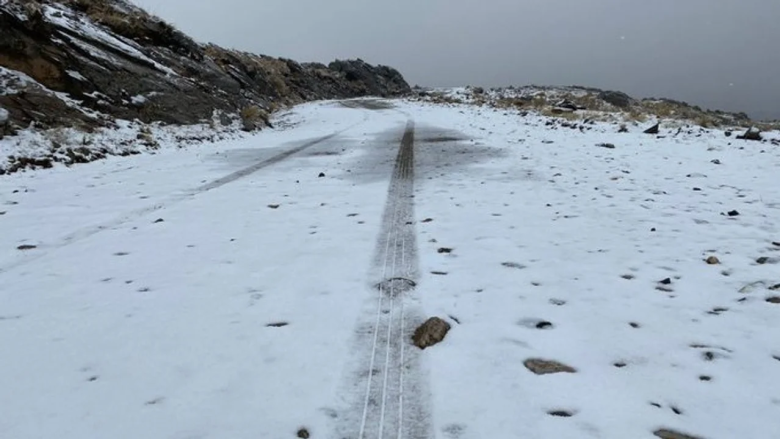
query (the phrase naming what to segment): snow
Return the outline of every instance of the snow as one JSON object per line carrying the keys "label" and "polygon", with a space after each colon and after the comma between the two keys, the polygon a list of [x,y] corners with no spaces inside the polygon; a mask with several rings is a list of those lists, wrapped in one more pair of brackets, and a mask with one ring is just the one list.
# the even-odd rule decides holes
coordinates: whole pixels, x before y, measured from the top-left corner
{"label": "snow", "polygon": [[113,35],[91,22],[87,17],[73,15],[69,9],[61,5],[43,5],[45,15],[47,20],[53,24],[82,36],[86,37],[86,41],[73,41],[96,57],[100,57],[111,61],[115,59],[113,56],[88,43],[88,41],[96,41],[109,46],[131,57],[149,64],[168,75],[178,76],[173,70],[151,59],[140,50],[136,43],[124,38]]}
{"label": "snow", "polygon": [[0,66],[0,96],[10,95],[18,93],[20,89],[24,88],[30,84],[38,84],[35,80],[22,72],[5,68],[5,67]]}
{"label": "snow", "polygon": [[133,96],[131,99],[131,103],[135,105],[141,105],[147,102],[147,98],[145,96],[141,95],[136,95],[138,96]]}
{"label": "snow", "polygon": [[[640,126],[618,135],[616,125],[596,123],[589,132],[545,125],[547,118],[463,105],[447,106],[396,101],[393,109],[371,111],[330,102],[304,105],[284,116],[295,129],[268,130],[251,137],[181,149],[163,146],[157,153],[0,177],[0,304],[0,389],[0,429],[5,437],[203,437],[260,438],[291,437],[303,426],[315,437],[330,437],[364,393],[351,393],[355,372],[364,366],[361,323],[376,313],[373,266],[390,176],[407,119],[415,120],[414,219],[421,277],[405,303],[453,324],[445,341],[420,353],[421,369],[407,372],[428,383],[420,391],[436,438],[585,438],[649,437],[662,427],[708,438],[770,438],[780,434],[780,346],[780,306],[764,300],[777,294],[780,232],[779,146],[727,138],[721,130],[698,130],[659,138],[642,134]],[[528,358],[556,359],[577,369],[577,373],[536,376],[522,365]],[[321,143],[255,170],[254,165],[316,140]],[[548,415],[553,410],[571,411],[570,419]],[[721,259],[718,266],[703,262],[711,254]],[[550,321],[552,328],[536,329],[539,321]],[[595,146],[613,142],[614,150]]]}
{"label": "snow", "polygon": [[81,81],[87,81],[87,79],[82,75],[79,72],[70,70],[66,70],[66,74],[75,79]]}

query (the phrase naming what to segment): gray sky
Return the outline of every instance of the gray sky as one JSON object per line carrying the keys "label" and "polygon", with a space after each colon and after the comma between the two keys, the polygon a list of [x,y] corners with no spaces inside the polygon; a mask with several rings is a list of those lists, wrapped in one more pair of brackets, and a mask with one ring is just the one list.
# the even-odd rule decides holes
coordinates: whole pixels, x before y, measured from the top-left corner
{"label": "gray sky", "polygon": [[623,91],[638,97],[668,97],[711,108],[747,112],[754,118],[780,118],[780,0],[382,0],[131,0],[177,26],[197,40],[248,51],[304,61],[328,62],[336,58],[361,58],[368,62],[385,64],[398,68],[412,85],[439,86],[469,85],[582,85]]}

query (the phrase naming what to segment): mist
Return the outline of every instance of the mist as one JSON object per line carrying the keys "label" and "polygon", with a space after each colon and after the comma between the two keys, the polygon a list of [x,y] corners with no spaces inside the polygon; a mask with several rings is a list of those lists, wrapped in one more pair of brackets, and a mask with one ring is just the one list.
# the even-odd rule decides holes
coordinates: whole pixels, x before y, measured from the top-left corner
{"label": "mist", "polygon": [[623,91],[635,97],[666,97],[713,109],[746,112],[755,119],[780,119],[780,25],[780,3],[776,0],[659,0],[652,2],[617,0],[556,0],[534,1],[488,0],[479,1],[449,0],[374,2],[350,0],[313,1],[249,0],[133,0],[201,42],[212,42],[226,47],[298,60],[328,62],[337,58],[360,58],[368,62],[393,66],[413,85],[434,86],[580,85]]}

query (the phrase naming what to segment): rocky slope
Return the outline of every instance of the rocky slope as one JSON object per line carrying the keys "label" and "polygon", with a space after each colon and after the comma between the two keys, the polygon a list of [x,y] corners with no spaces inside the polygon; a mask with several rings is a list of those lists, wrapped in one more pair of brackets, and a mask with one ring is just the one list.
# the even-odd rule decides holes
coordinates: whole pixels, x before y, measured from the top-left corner
{"label": "rocky slope", "polygon": [[0,136],[14,134],[20,128],[76,127],[83,130],[114,126],[116,120],[139,120],[144,123],[187,124],[208,123],[216,116],[226,126],[242,115],[244,129],[251,130],[267,124],[267,114],[280,106],[312,100],[364,96],[396,96],[411,91],[401,74],[390,67],[370,65],[360,60],[336,61],[328,65],[298,62],[225,49],[214,45],[201,45],[163,21],[124,0],[64,0],[58,1],[0,0]]}

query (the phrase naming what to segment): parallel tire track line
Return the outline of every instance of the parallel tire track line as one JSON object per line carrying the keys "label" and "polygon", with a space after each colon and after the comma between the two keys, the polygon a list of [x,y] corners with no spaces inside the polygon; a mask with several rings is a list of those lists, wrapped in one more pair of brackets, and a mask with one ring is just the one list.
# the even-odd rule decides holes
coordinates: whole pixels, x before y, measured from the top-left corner
{"label": "parallel tire track line", "polygon": [[337,437],[341,439],[423,439],[432,437],[429,396],[425,377],[420,367],[419,354],[405,348],[413,331],[410,317],[415,316],[417,321],[422,314],[411,295],[418,276],[416,237],[413,223],[414,219],[413,191],[414,187],[414,123],[409,121],[403,136],[391,178],[373,268],[379,276],[376,299],[377,314],[372,319],[370,332],[362,334],[367,339],[361,344],[371,351],[362,354],[369,358],[356,375],[366,383],[352,412],[360,418],[345,416]]}

